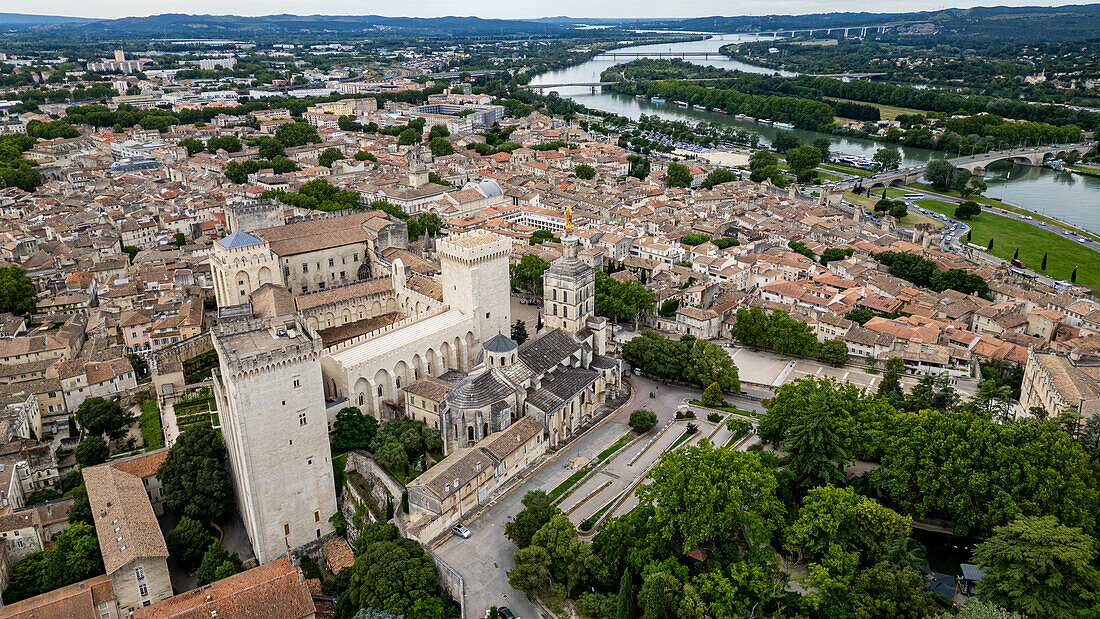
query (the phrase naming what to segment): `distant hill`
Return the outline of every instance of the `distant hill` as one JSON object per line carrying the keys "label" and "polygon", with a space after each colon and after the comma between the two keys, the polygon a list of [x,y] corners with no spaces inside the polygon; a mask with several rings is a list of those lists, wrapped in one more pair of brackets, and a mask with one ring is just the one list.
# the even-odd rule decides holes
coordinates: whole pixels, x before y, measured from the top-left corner
{"label": "distant hill", "polygon": [[1100,38],[1100,4],[1048,7],[982,7],[906,13],[830,13],[799,15],[782,15],[726,17],[718,16],[660,21],[663,27],[733,33],[742,32],[754,32],[778,29],[803,29],[903,23],[907,24],[930,23],[941,36],[956,38],[1050,41],[1085,40]]}
{"label": "distant hill", "polygon": [[20,26],[54,24],[75,24],[91,22],[96,20],[87,18],[60,16],[37,15],[13,13],[0,13],[0,26]]}
{"label": "distant hill", "polygon": [[[201,36],[205,38],[236,35],[286,33],[300,34],[315,33],[358,33],[379,29],[414,32],[467,34],[476,33],[542,32],[548,29],[565,28],[569,25],[563,23],[492,19],[453,16],[429,18],[406,17],[319,15],[295,15],[285,14],[254,17],[219,15],[160,14],[151,16],[100,20],[87,20],[76,24],[81,31],[90,33],[154,35],[169,31],[174,36]],[[63,23],[62,22],[37,22],[42,25]],[[24,25],[37,25],[26,21]]]}

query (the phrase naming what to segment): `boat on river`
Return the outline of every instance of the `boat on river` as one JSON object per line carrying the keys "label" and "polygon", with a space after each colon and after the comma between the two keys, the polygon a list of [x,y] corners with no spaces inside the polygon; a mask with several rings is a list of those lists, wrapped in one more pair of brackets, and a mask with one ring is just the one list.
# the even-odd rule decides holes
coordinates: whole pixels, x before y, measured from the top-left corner
{"label": "boat on river", "polygon": [[711,108],[711,111],[719,114],[726,115],[728,114],[728,112],[722,108],[714,107],[715,108]]}
{"label": "boat on river", "polygon": [[694,110],[701,111],[708,111],[708,110],[707,106],[697,104],[692,106]]}
{"label": "boat on river", "polygon": [[656,103],[665,103],[665,99],[664,98],[653,96],[650,100],[651,102]]}
{"label": "boat on river", "polygon": [[677,106],[686,108],[690,106],[687,102],[676,100],[678,101],[674,101],[674,102]]}
{"label": "boat on river", "polygon": [[777,122],[772,123],[774,127],[785,129],[794,129],[794,125],[790,123],[781,122]]}
{"label": "boat on river", "polygon": [[772,125],[773,121],[770,119],[757,119],[756,122],[766,125]]}

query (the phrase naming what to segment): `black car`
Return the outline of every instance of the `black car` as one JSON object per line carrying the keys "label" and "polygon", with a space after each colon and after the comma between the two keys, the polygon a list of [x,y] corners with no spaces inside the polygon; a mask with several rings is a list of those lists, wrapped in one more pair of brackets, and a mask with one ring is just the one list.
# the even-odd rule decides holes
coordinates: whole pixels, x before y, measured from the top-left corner
{"label": "black car", "polygon": [[501,619],[516,619],[515,615],[512,612],[508,607],[498,607],[498,614]]}

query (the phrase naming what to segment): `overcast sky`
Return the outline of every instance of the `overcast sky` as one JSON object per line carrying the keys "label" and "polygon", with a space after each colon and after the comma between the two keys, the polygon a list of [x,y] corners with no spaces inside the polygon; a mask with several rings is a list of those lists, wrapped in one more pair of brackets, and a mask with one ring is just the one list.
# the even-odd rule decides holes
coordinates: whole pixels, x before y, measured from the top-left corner
{"label": "overcast sky", "polygon": [[265,15],[281,13],[410,16],[474,15],[489,18],[526,18],[566,15],[576,17],[686,17],[720,15],[794,14],[851,11],[902,12],[976,6],[1043,6],[1064,5],[1069,3],[1038,0],[998,0],[993,2],[950,4],[928,0],[883,0],[873,3],[862,0],[743,0],[739,1],[721,0],[597,0],[479,0],[475,2],[457,2],[450,0],[371,1],[353,0],[172,0],[40,0],[15,6],[0,1],[0,11],[87,17],[112,18],[167,13]]}

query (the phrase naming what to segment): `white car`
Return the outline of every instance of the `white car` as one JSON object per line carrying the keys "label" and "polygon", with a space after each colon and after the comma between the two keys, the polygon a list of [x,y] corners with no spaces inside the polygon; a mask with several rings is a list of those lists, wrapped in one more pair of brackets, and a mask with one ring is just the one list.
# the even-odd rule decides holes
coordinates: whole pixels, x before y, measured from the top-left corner
{"label": "white car", "polygon": [[471,534],[468,528],[460,524],[453,526],[451,530],[453,534],[460,537],[464,539],[470,538]]}

